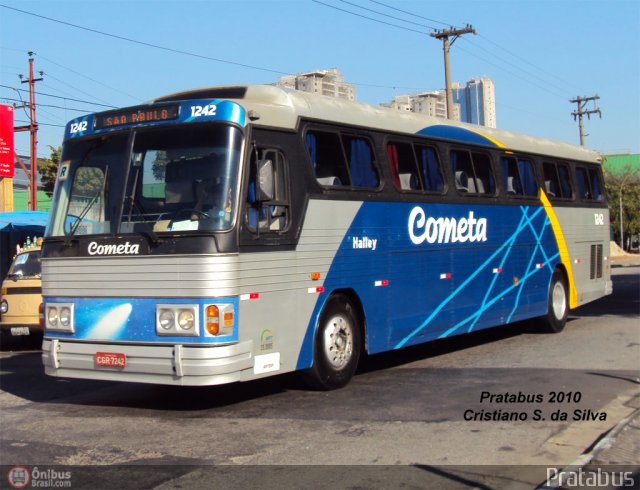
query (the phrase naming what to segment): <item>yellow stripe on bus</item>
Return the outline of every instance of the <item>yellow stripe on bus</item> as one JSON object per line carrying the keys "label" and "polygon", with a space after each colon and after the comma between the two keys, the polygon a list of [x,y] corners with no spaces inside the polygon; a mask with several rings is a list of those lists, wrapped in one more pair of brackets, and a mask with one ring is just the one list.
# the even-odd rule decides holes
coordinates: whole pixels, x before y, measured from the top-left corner
{"label": "yellow stripe on bus", "polygon": [[469,131],[478,135],[486,139],[498,147],[502,149],[506,148],[506,146],[500,142],[490,137],[485,134],[473,130],[469,130]]}
{"label": "yellow stripe on bus", "polygon": [[573,309],[578,306],[578,293],[575,284],[571,261],[566,241],[560,224],[556,214],[550,202],[543,189],[540,189],[540,199],[548,217],[556,240],[560,256],[561,262],[565,267],[567,272],[569,285],[569,307]]}

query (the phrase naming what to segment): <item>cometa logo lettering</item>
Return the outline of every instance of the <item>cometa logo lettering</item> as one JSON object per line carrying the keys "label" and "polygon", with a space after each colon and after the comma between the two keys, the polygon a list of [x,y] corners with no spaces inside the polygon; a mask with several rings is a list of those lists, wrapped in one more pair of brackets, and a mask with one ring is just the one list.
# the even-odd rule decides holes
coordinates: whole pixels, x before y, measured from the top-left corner
{"label": "cometa logo lettering", "polygon": [[90,255],[128,255],[139,254],[139,244],[132,244],[127,241],[125,244],[108,244],[100,245],[95,241],[90,243],[87,250]]}
{"label": "cometa logo lettering", "polygon": [[408,230],[409,236],[413,244],[418,245],[422,244],[426,242],[430,244],[439,243],[448,243],[483,242],[487,241],[487,218],[481,218],[475,219],[473,211],[470,211],[468,217],[459,219],[439,217],[440,218],[427,217],[425,212],[421,207],[417,206],[412,209],[409,216],[408,223]]}

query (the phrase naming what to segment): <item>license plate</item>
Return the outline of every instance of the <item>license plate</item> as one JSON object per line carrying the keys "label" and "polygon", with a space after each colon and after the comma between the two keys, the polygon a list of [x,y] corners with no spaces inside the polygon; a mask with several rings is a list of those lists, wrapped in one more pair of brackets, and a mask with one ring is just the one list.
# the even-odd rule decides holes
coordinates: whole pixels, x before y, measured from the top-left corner
{"label": "license plate", "polygon": [[10,330],[12,335],[15,336],[20,336],[29,335],[30,333],[29,328],[27,327],[12,327]]}
{"label": "license plate", "polygon": [[102,352],[97,352],[95,356],[96,364],[97,366],[108,367],[117,367],[122,368],[126,367],[127,363],[126,354],[122,353]]}

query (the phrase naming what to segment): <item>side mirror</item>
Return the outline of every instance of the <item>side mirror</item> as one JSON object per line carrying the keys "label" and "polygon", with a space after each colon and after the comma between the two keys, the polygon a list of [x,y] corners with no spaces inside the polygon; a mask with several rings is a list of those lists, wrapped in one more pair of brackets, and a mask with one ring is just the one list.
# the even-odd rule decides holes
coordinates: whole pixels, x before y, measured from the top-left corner
{"label": "side mirror", "polygon": [[275,183],[273,163],[269,158],[265,160],[258,160],[257,164],[258,184],[257,201],[269,201],[274,199],[275,195]]}

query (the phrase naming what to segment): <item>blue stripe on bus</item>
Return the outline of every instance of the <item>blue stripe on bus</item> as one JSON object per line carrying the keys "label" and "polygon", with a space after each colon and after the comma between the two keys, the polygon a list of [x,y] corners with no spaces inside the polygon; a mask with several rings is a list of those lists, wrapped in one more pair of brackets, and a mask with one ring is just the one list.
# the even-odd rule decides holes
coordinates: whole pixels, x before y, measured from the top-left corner
{"label": "blue stripe on bus", "polygon": [[417,134],[445,139],[458,141],[464,143],[476,144],[493,147],[504,147],[504,145],[489,137],[478,132],[459,127],[443,125],[434,125],[432,126],[426,127],[417,132]]}
{"label": "blue stripe on bus", "polygon": [[[560,261],[558,247],[543,206],[517,206],[393,203],[365,202],[361,207],[344,237],[324,281],[325,292],[319,297],[303,341],[297,365],[301,369],[312,365],[315,328],[324,303],[329,295],[337,289],[351,289],[359,296],[365,312],[368,350],[372,354],[541,315],[546,312],[548,288],[553,270]],[[486,219],[486,240],[456,241],[442,233],[442,244],[435,240],[415,244],[410,238],[410,226],[420,242],[421,237],[437,238],[435,228],[439,218],[454,220],[459,224],[472,217],[475,221]],[[375,287],[375,281],[388,280],[388,287]],[[376,251],[365,247],[376,240]],[[416,213],[412,211],[416,206],[423,210]]]}
{"label": "blue stripe on bus", "polygon": [[201,331],[199,336],[160,336],[156,334],[156,308],[157,304],[170,305],[198,305],[201,328],[205,314],[205,304],[234,304],[234,317],[237,318],[238,306],[238,297],[207,299],[195,298],[82,298],[46,297],[44,303],[74,303],[74,334],[68,334],[46,330],[46,335],[49,338],[117,342],[138,342],[196,344],[238,341],[238,329],[236,324],[233,335],[212,337],[204,335]]}

